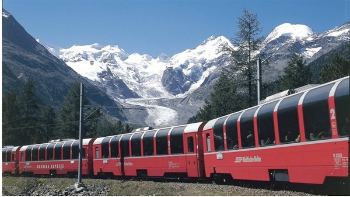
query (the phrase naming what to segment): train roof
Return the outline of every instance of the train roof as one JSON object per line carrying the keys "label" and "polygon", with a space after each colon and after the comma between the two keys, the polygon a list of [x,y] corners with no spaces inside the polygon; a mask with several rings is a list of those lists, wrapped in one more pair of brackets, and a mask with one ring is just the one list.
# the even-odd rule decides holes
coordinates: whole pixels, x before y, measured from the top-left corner
{"label": "train roof", "polygon": [[[314,86],[315,85],[307,85],[296,89],[299,90],[295,92],[295,93],[280,97],[273,98],[273,97],[269,100],[261,103],[261,104],[250,107],[230,114],[213,119],[207,122],[204,126],[203,130],[205,130],[212,129],[217,121],[219,119],[225,117],[227,118],[232,115],[235,114],[244,112],[248,110],[256,107],[257,109],[262,106],[273,102],[282,100],[286,98],[291,97],[298,94],[305,93],[309,92],[311,90],[328,85],[334,83],[339,83],[344,80],[349,79],[349,76],[322,84]],[[336,88],[333,88],[329,91],[334,93],[335,89]],[[286,91],[285,91],[281,93],[286,93]]]}
{"label": "train roof", "polygon": [[6,151],[11,150],[11,151],[15,151],[21,146],[6,146],[2,148],[2,151]]}
{"label": "train roof", "polygon": [[[58,144],[62,144],[62,145],[66,143],[67,142],[71,142],[73,143],[78,141],[80,140],[72,139],[68,139],[70,140],[58,141],[51,141],[47,143],[37,144],[33,144],[29,145],[21,146],[20,151],[24,151],[30,146],[37,146],[46,145],[44,144],[48,145],[52,144],[54,145]],[[87,145],[91,142],[90,141],[94,139],[95,138],[85,138],[87,139],[83,139],[83,145]],[[19,146],[16,147],[19,148]]]}
{"label": "train roof", "polygon": [[190,133],[197,132],[202,124],[204,123],[202,122],[196,122],[198,123],[193,123],[185,125],[176,125],[178,126],[165,127],[156,129],[140,131],[136,131],[128,133],[121,134],[110,136],[106,136],[97,138],[94,142],[93,144],[101,144],[104,139],[108,137],[120,136],[124,135],[128,135],[137,133],[141,133],[157,131],[163,129],[172,129],[180,127],[185,127],[184,129],[184,133]]}

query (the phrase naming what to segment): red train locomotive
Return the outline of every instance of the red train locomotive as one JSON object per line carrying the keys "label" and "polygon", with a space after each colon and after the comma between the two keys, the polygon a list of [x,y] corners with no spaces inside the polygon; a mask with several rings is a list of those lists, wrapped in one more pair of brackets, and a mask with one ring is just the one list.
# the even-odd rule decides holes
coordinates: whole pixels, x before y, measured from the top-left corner
{"label": "red train locomotive", "polygon": [[[350,115],[349,76],[313,88],[277,99],[203,123],[197,123],[129,133],[92,139],[83,139],[83,175],[102,176],[102,175],[117,176],[214,178],[218,182],[232,179],[243,180],[274,181],[285,181],[295,183],[323,184],[327,178],[349,178],[349,147]],[[76,174],[78,165],[78,140],[67,140],[63,141],[9,148],[3,148],[3,173],[67,175]]]}

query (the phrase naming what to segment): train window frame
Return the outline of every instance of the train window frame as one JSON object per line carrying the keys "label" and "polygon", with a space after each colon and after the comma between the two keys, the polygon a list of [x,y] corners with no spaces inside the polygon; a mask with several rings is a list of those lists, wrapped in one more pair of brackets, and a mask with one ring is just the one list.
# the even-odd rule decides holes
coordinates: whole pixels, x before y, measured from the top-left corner
{"label": "train window frame", "polygon": [[46,157],[47,155],[46,160],[53,160],[54,158],[54,153],[53,155],[54,151],[54,144],[49,144],[46,149]]}
{"label": "train window frame", "polygon": [[100,151],[99,147],[95,147],[95,159],[100,159],[100,152],[99,149]]}
{"label": "train window frame", "polygon": [[[312,141],[319,140],[330,139],[332,135],[331,132],[330,117],[328,101],[329,97],[329,93],[335,83],[331,83],[326,85],[312,89],[307,92],[305,96],[302,104],[303,108],[303,116],[305,132],[305,137],[307,141]],[[317,116],[314,115],[317,114]]]}
{"label": "train window frame", "polygon": [[188,138],[187,136],[187,152],[190,153],[194,153],[194,137],[193,136],[189,136]]}
{"label": "train window frame", "polygon": [[206,136],[206,142],[207,150],[205,151],[209,152],[212,152],[211,145],[211,140],[210,133],[207,133]]}
{"label": "train window frame", "polygon": [[156,137],[156,155],[167,155],[168,153],[168,136],[169,130],[172,128],[167,128],[165,129],[161,129],[157,132]]}
{"label": "train window frame", "polygon": [[146,156],[150,156],[154,155],[154,136],[156,132],[156,130],[152,130],[150,131],[146,131],[144,135],[143,136],[143,155]]}
{"label": "train window frame", "polygon": [[134,133],[133,137],[132,135],[130,142],[131,140],[131,154],[134,158],[135,157],[141,156],[141,138],[143,133]]}
{"label": "train window frame", "polygon": [[121,157],[130,157],[130,151],[129,142],[132,134],[130,133],[122,135],[120,142],[121,153]]}
{"label": "train window frame", "polygon": [[38,161],[38,154],[39,146],[41,145],[35,145],[34,147],[33,145],[32,152],[32,161]]}
{"label": "train window frame", "polygon": [[254,122],[254,115],[256,111],[257,109],[258,111],[258,106],[255,106],[244,111],[240,119],[240,126],[241,140],[242,148],[252,148],[256,146],[255,143],[255,139]]}
{"label": "train window frame", "polygon": [[72,154],[71,155],[71,159],[78,159],[79,157],[79,141],[74,141],[71,146],[71,150]]}
{"label": "train window frame", "polygon": [[113,136],[110,142],[111,158],[117,158],[119,155],[119,141],[121,136],[119,135],[115,136]]}
{"label": "train window frame", "polygon": [[337,122],[338,133],[339,137],[348,137],[350,132],[350,115],[348,110],[350,109],[350,105],[349,86],[349,78],[342,80],[338,85],[335,91],[334,97],[335,103],[335,114]]}
{"label": "train window frame", "polygon": [[111,138],[112,137],[106,137],[102,139],[101,144],[101,158],[109,158],[109,151],[110,153],[109,146],[109,142]]}
{"label": "train window frame", "polygon": [[47,144],[41,144],[39,148],[39,161],[43,161],[46,160],[46,150]]}
{"label": "train window frame", "polygon": [[[54,156],[54,160],[62,160],[62,148],[63,144],[61,143],[56,143],[54,149],[54,153],[55,151]],[[59,158],[57,158],[57,155],[59,155]]]}
{"label": "train window frame", "polygon": [[270,146],[275,145],[275,138],[274,117],[274,109],[277,104],[280,101],[278,100],[268,103],[267,103],[261,106],[257,114],[257,124],[258,128],[259,144],[261,146]]}
{"label": "train window frame", "polygon": [[185,126],[181,126],[172,129],[170,135],[170,153],[173,154],[184,154],[184,152],[183,139]]}
{"label": "train window frame", "polygon": [[31,158],[32,146],[27,146],[27,148],[25,150],[25,161],[31,161]]}
{"label": "train window frame", "polygon": [[219,118],[218,118],[215,122],[212,129],[213,130],[214,140],[214,147],[215,151],[223,151],[225,150],[224,141],[224,128],[225,120],[226,120],[228,116],[224,116]]}
{"label": "train window frame", "polygon": [[300,133],[299,122],[298,105],[299,101],[303,94],[303,92],[296,94],[282,99],[278,107],[277,111],[278,127],[279,133],[280,143],[283,144],[295,143],[300,142]]}
{"label": "train window frame", "polygon": [[238,135],[237,122],[242,112],[238,112],[238,113],[231,114],[228,118],[226,122],[226,139],[227,149],[230,150],[236,150],[239,148]]}
{"label": "train window frame", "polygon": [[62,148],[63,150],[62,149],[63,155],[63,160],[70,160],[71,158],[71,146],[73,142],[71,141],[66,142],[64,143]]}

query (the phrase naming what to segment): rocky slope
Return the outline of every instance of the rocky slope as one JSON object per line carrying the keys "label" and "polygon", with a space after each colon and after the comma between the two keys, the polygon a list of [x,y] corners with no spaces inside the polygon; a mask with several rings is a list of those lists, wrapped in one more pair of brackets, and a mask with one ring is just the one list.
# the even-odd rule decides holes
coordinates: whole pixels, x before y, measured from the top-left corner
{"label": "rocky slope", "polygon": [[2,84],[3,90],[3,94],[10,91],[16,91],[22,86],[23,82],[30,79],[34,81],[37,91],[38,96],[44,104],[48,104],[57,108],[62,103],[66,94],[73,84],[82,81],[84,82],[88,99],[90,100],[92,104],[104,106],[109,106],[109,108],[104,108],[108,113],[121,120],[125,120],[125,117],[122,111],[117,108],[121,108],[120,104],[113,100],[101,89],[82,77],[60,59],[51,54],[48,50],[34,39],[16,20],[10,13],[3,9],[2,14],[3,36],[3,57],[2,61],[3,69],[3,80]]}

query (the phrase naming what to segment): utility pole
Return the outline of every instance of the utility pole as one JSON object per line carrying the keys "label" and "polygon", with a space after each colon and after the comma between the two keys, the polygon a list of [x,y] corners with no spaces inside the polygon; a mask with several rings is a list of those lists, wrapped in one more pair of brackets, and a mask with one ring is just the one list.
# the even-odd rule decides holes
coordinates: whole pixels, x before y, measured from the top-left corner
{"label": "utility pole", "polygon": [[260,102],[260,96],[261,80],[261,61],[260,56],[257,61],[257,103],[259,106]]}
{"label": "utility pole", "polygon": [[83,155],[82,146],[82,135],[83,117],[83,84],[81,81],[80,86],[80,107],[79,124],[79,158],[78,175],[78,182],[77,184],[78,186],[82,184],[82,159]]}

